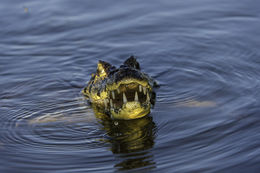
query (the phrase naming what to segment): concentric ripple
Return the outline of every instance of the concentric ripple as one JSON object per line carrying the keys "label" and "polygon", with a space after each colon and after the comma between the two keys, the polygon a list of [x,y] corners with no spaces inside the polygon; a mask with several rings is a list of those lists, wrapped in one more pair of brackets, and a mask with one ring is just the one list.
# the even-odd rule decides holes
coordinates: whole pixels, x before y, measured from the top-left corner
{"label": "concentric ripple", "polygon": [[[259,3],[255,1],[215,1],[211,0],[181,1],[166,0],[149,2],[145,1],[85,1],[81,3],[74,1],[38,1],[28,0],[24,2],[2,0],[0,8],[1,23],[0,43],[0,172],[9,173],[24,172],[28,173],[101,172],[215,172],[260,172],[259,162],[260,99]],[[91,108],[80,93],[91,76],[96,70],[96,64],[100,59],[117,66],[130,55],[136,55],[142,70],[157,81],[160,87],[155,90],[157,96],[154,108],[149,116],[130,121],[102,120],[95,116]],[[137,100],[133,92],[129,98]],[[123,93],[120,97],[124,101]]]}
{"label": "concentric ripple", "polygon": [[98,141],[93,141],[93,135],[96,138],[102,138],[103,132],[98,130],[98,126],[93,113],[92,113],[91,109],[84,106],[79,107],[77,102],[73,102],[62,106],[63,111],[61,111],[50,113],[45,112],[51,112],[59,109],[58,107],[45,109],[38,112],[32,112],[27,110],[21,109],[17,111],[13,112],[8,116],[13,119],[7,119],[1,128],[6,129],[6,134],[2,137],[3,143],[14,144],[18,144],[24,145],[28,147],[36,147],[41,148],[48,147],[55,147],[52,149],[63,149],[67,146],[69,148],[77,147],[83,144],[85,148],[97,145]]}
{"label": "concentric ripple", "polygon": [[[205,47],[202,53],[183,59],[184,55],[177,54],[172,63],[172,68],[164,72],[160,72],[159,79],[166,79],[158,93],[156,108],[158,109],[152,114],[157,114],[156,119],[158,130],[158,148],[157,153],[160,158],[159,164],[168,171],[173,167],[180,172],[188,172],[194,170],[201,171],[212,170],[210,163],[214,162],[218,169],[213,169],[217,171],[234,168],[248,161],[255,163],[257,159],[257,142],[253,142],[257,135],[255,132],[259,129],[258,124],[257,116],[259,101],[257,97],[259,86],[259,74],[260,66],[249,61],[254,60],[257,53],[240,42],[236,43],[223,42],[219,43],[215,41]],[[190,163],[195,163],[187,167],[182,166]],[[253,133],[247,134],[251,129]],[[234,156],[241,159],[233,159]],[[228,164],[222,165],[223,161]],[[251,152],[250,156],[246,154]],[[166,118],[159,118],[162,116]]]}

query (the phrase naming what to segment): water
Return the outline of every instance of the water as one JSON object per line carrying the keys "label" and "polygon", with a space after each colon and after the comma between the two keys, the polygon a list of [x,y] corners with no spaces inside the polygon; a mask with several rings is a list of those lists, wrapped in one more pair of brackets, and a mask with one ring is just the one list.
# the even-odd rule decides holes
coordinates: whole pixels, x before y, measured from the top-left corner
{"label": "water", "polygon": [[[260,23],[259,2],[255,0],[243,1],[228,0],[230,1],[197,0],[173,1],[169,0],[155,1],[71,1],[67,0],[25,1],[2,1],[0,8],[0,115],[0,172],[9,173],[24,172],[28,173],[57,172],[166,172],[259,172],[260,152],[260,99],[260,54],[259,47]],[[157,100],[151,114],[143,119],[128,121],[103,122],[96,117],[90,107],[85,101],[80,92],[96,68],[96,64],[99,59],[118,66],[130,55],[136,55],[144,71],[150,75],[160,84],[160,88],[156,90]]]}

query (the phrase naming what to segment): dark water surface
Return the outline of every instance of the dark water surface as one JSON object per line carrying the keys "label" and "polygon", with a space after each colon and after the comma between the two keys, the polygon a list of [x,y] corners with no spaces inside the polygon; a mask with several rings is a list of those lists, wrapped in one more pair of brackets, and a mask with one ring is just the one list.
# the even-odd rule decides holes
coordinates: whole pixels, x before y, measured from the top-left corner
{"label": "dark water surface", "polygon": [[[260,2],[256,0],[239,1],[235,0],[204,0],[118,1],[113,0],[89,1],[52,0],[38,1],[31,0],[23,1],[17,0],[12,1],[2,0],[0,7],[0,166],[0,173],[12,173],[21,172],[32,173],[53,172],[57,173],[82,172],[197,172],[260,172],[260,166],[260,10]],[[130,121],[103,122],[96,117],[80,93],[91,74],[96,68],[96,63],[100,59],[118,66],[131,54],[137,55],[142,69],[158,81],[160,87],[157,91],[157,101],[155,107],[150,115],[141,119]]]}

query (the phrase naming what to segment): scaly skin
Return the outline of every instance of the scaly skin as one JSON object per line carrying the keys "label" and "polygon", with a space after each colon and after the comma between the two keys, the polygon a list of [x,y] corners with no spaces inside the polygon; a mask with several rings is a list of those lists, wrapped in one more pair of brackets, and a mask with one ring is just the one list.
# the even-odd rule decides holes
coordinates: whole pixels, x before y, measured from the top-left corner
{"label": "scaly skin", "polygon": [[96,73],[91,75],[92,76],[86,87],[84,88],[82,92],[91,103],[94,111],[98,115],[108,115],[114,119],[133,119],[140,118],[150,113],[150,110],[153,105],[155,101],[155,94],[153,89],[155,82],[146,74],[140,71],[140,66],[135,57],[132,56],[126,60],[123,65],[117,68],[108,63],[103,61],[99,61]]}

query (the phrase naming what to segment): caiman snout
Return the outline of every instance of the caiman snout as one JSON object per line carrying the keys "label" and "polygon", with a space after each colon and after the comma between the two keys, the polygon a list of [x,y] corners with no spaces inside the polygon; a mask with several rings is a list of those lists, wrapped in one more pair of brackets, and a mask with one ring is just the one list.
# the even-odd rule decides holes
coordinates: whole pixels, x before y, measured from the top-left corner
{"label": "caiman snout", "polygon": [[114,90],[109,90],[109,99],[105,99],[105,109],[110,109],[111,115],[112,118],[123,119],[130,119],[139,118],[144,116],[150,112],[152,91],[150,86],[148,85],[143,85],[135,81],[131,81],[131,79],[126,79],[128,80],[117,82],[119,83],[118,87],[115,87]]}

